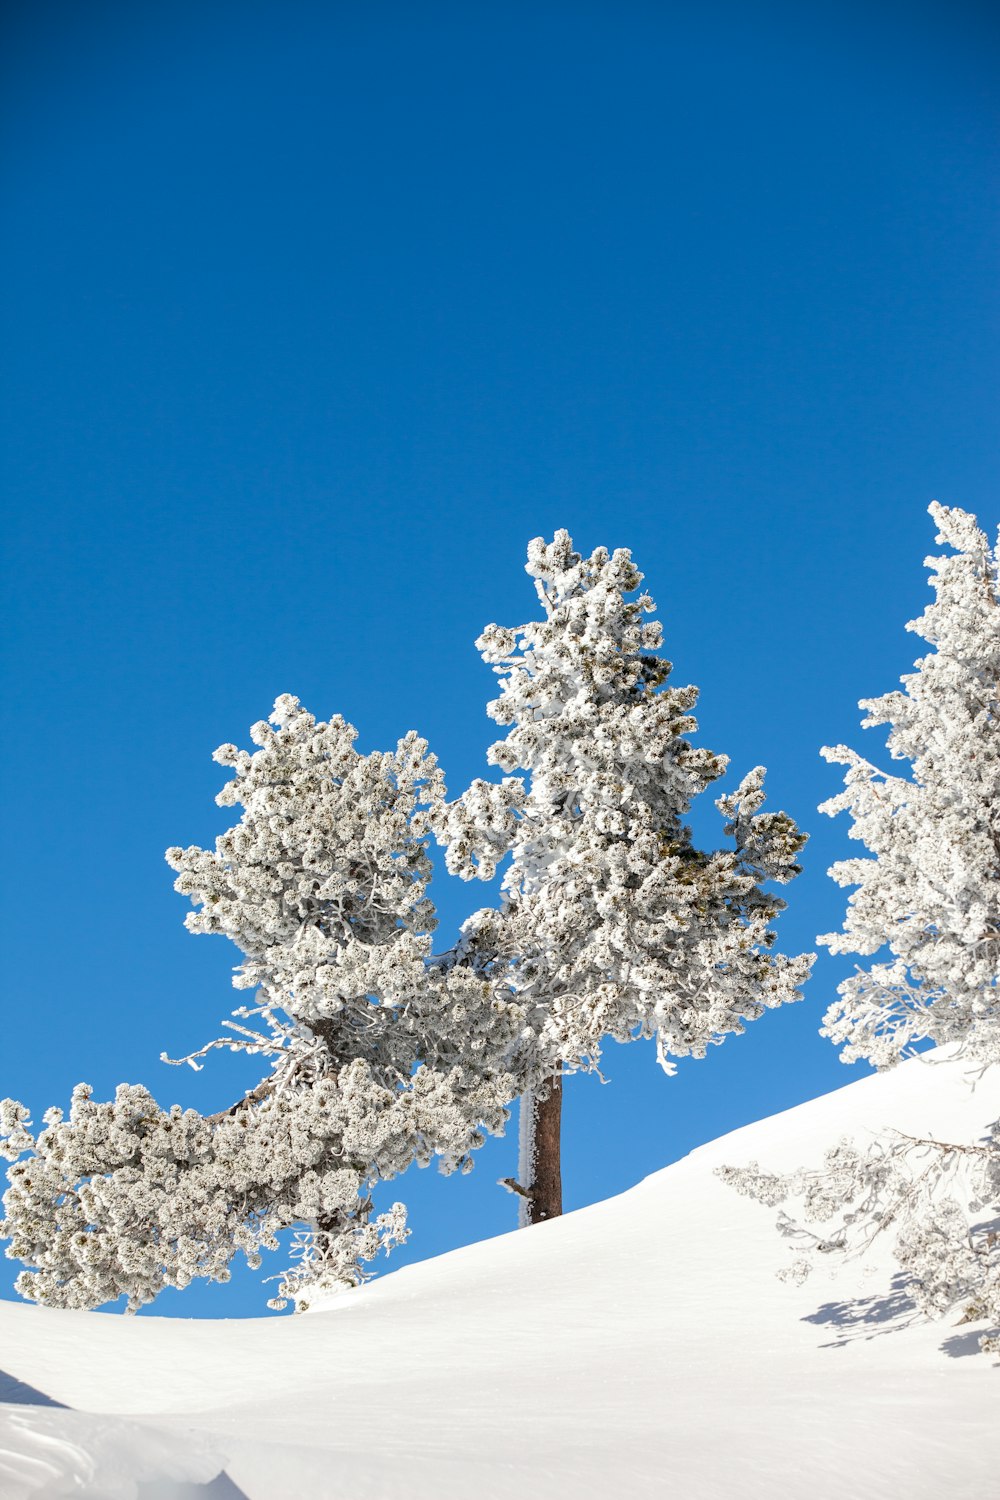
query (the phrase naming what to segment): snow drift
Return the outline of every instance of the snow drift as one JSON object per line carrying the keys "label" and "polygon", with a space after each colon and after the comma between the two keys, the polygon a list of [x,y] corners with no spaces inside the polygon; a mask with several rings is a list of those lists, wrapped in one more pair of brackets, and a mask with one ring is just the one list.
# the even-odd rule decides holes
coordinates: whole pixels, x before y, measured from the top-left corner
{"label": "snow drift", "polygon": [[842,1134],[862,1140],[892,1129],[973,1142],[1000,1113],[1000,1065],[975,1078],[964,1065],[938,1056],[917,1060],[726,1136],[601,1205],[401,1270],[301,1318],[215,1322],[120,1317],[0,1303],[0,1494],[6,1500],[81,1495],[110,1500],[180,1500],[181,1496],[260,1500],[382,1500],[401,1491],[411,1500],[678,1496],[688,1500],[842,1499],[983,1500],[1000,1485],[1000,1371],[976,1350],[979,1328],[921,1321],[892,1270],[890,1235],[862,1260],[819,1271],[801,1287],[776,1279],[788,1252],[774,1229],[774,1212],[734,1195],[712,1174],[716,1165],[757,1159],[778,1171],[815,1160]]}

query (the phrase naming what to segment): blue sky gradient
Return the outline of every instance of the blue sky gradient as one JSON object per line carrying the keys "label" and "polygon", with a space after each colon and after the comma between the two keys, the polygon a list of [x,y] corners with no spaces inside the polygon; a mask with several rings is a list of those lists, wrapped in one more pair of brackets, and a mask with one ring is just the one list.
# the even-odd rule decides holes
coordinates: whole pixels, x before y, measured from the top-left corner
{"label": "blue sky gradient", "polygon": [[[266,714],[280,691],[359,725],[361,749],[387,746],[412,726],[430,739],[455,794],[484,769],[492,679],[472,644],[487,621],[514,624],[536,612],[523,564],[527,540],[565,525],[581,548],[630,546],[657,602],[676,679],[701,685],[701,742],[732,757],[730,784],[754,764],[767,764],[770,797],[812,833],[779,942],[794,952],[841,923],[843,898],[823,872],[848,849],[845,830],[814,811],[840,784],[818,746],[863,741],[856,700],[891,689],[921,648],[902,626],[925,606],[931,498],[998,520],[997,20],[988,6],[488,5],[13,5],[4,53],[1,463],[7,549],[4,924],[7,993],[0,1089],[42,1110],[85,1078],[104,1096],[122,1079],[147,1083],[161,1101],[221,1108],[253,1077],[226,1058],[198,1075],[156,1061],[205,1042],[238,999],[228,986],[235,951],[188,935],[162,852],[170,844],[209,843],[225,824],[211,751]],[[722,1132],[851,1080],[816,1027],[850,961],[820,958],[804,1004],[773,1014],[668,1081],[646,1045],[608,1051],[608,1086],[578,1078],[567,1087],[566,1194],[569,1208],[606,1197]],[[494,1184],[514,1168],[513,1139],[488,1147],[468,1179],[414,1172],[399,1185],[415,1231],[397,1265],[513,1227],[515,1202]],[[264,1311],[258,1276],[242,1273],[231,1286],[164,1295],[155,1312],[250,1316]],[[441,872],[441,946],[488,893]],[[722,825],[710,806],[695,819],[706,840]],[[17,1268],[1,1261],[2,1296]]]}

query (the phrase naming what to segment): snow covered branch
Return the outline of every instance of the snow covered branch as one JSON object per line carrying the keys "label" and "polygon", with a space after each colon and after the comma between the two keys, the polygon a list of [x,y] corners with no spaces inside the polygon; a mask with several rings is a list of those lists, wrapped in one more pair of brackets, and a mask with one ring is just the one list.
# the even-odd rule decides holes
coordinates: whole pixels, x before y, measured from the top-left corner
{"label": "snow covered branch", "polygon": [[123,1084],[112,1102],[98,1103],[84,1084],[75,1091],[68,1120],[53,1110],[36,1138],[24,1107],[7,1100],[0,1108],[0,1140],[12,1166],[0,1234],[10,1239],[8,1254],[27,1263],[17,1285],[23,1294],[53,1306],[96,1306],[124,1295],[135,1309],[165,1286],[185,1286],[196,1276],[225,1281],[232,1257],[241,1251],[254,1266],[281,1229],[306,1224],[315,1238],[279,1291],[305,1303],[310,1275],[327,1287],[361,1282],[364,1261],[406,1237],[404,1209],[371,1219],[370,1187],[437,1156],[445,1170],[466,1170],[488,1132],[502,1132],[517,1086],[501,1067],[504,1051],[522,1021],[468,966],[430,963],[434,909],[428,897],[427,811],[445,795],[441,776],[423,741],[408,734],[393,753],[357,754],[354,729],[338,717],[321,724],[288,695],[278,699],[271,722],[252,729],[255,754],[224,745],[215,758],[235,772],[217,800],[243,813],[210,851],[194,847],[167,851],[178,888],[196,907],[186,923],[193,932],[226,935],[242,953],[235,986],[257,988],[257,1005],[236,1009],[231,1038],[217,1038],[185,1059],[193,1064],[222,1045],[268,1058],[270,1071],[244,1098],[213,1116],[159,1105],[145,1089]]}
{"label": "snow covered branch", "polygon": [[794,1242],[795,1259],[780,1275],[790,1280],[803,1281],[812,1270],[814,1255],[858,1256],[867,1251],[878,1236],[891,1230],[894,1236],[894,1254],[915,1303],[924,1314],[935,1317],[958,1312],[958,1322],[985,1320],[994,1325],[979,1338],[982,1350],[1000,1354],[1000,1127],[997,1123],[983,1143],[940,1142],[894,1132],[887,1141],[876,1141],[864,1148],[846,1139],[826,1153],[821,1167],[782,1174],[763,1172],[755,1161],[742,1168],[724,1166],[717,1174],[738,1192],[773,1207],[792,1200],[800,1204],[797,1218],[783,1210],[778,1221],[780,1232]]}

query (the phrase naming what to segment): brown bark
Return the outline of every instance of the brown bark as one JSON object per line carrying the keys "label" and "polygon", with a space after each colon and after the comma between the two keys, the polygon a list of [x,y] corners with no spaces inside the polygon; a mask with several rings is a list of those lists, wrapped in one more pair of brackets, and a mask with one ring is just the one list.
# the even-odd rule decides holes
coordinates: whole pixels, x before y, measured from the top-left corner
{"label": "brown bark", "polygon": [[555,1075],[548,1083],[545,1097],[541,1097],[542,1090],[525,1101],[531,1112],[530,1126],[532,1147],[531,1157],[534,1165],[534,1181],[527,1185],[526,1219],[528,1224],[535,1224],[562,1215],[561,1155],[561,1125],[562,1083],[560,1075]]}
{"label": "brown bark", "polygon": [[226,1109],[215,1114],[206,1117],[207,1123],[218,1123],[235,1116],[245,1108],[268,1097],[274,1089],[271,1080],[265,1080],[254,1089],[250,1091],[242,1098]]}

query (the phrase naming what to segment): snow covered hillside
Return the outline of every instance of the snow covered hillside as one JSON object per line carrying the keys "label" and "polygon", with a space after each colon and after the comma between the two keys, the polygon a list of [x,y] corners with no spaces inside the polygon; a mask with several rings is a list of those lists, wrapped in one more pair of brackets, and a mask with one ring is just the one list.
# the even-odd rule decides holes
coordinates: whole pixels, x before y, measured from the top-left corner
{"label": "snow covered hillside", "polygon": [[5,1500],[62,1496],[308,1500],[470,1500],[675,1496],[684,1500],[896,1500],[984,1500],[1000,1492],[1000,1370],[976,1350],[977,1327],[922,1323],[892,1278],[889,1235],[868,1260],[818,1272],[801,1287],[775,1279],[789,1252],[774,1230],[774,1212],[733,1194],[712,1174],[715,1165],[756,1159],[775,1170],[811,1163],[843,1133],[863,1138],[891,1127],[951,1140],[974,1140],[1000,1112],[1000,1066],[989,1069],[973,1088],[967,1068],[953,1062],[916,1060],[723,1138],[614,1199],[575,1214],[403,1269],[302,1318],[214,1323],[67,1312],[0,1302],[0,1495]]}

